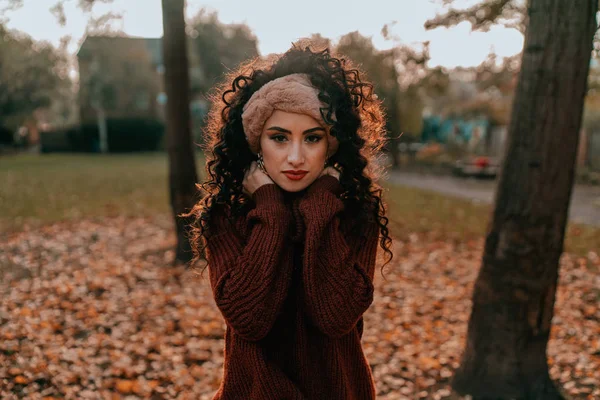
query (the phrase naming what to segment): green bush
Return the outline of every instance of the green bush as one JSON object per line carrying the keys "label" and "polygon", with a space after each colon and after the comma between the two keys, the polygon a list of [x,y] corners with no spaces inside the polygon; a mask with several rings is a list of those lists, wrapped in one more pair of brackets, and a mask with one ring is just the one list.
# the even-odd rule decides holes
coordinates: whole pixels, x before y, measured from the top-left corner
{"label": "green bush", "polygon": [[0,124],[0,145],[12,145],[14,142],[13,132],[9,129]]}
{"label": "green bush", "polygon": [[77,128],[66,128],[50,131],[45,131],[40,133],[40,152],[44,153],[61,152],[66,152],[73,151],[69,139],[69,132],[74,130]]}
{"label": "green bush", "polygon": [[[165,129],[164,125],[159,121],[154,119],[134,118],[124,118],[120,119],[107,119],[107,132],[108,148],[109,152],[158,151],[160,141],[164,135]],[[100,152],[99,132],[97,123],[88,123],[81,126],[79,130],[72,135],[72,146],[79,151],[85,151]]]}
{"label": "green bush", "polygon": [[[160,144],[164,136],[165,130],[164,124],[158,120],[146,118],[110,118],[106,120],[107,128],[108,151],[114,153],[144,151],[155,151],[160,149]],[[73,128],[42,133],[42,152],[64,151],[81,152],[100,152],[99,128],[96,122],[89,122]]]}

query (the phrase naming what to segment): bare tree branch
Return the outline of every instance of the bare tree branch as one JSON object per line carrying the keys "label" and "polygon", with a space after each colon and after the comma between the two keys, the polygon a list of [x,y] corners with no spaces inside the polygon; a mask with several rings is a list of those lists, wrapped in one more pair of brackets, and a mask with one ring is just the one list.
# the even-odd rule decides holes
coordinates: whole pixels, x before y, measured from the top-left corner
{"label": "bare tree branch", "polygon": [[[470,22],[473,31],[488,31],[492,25],[498,24],[524,32],[527,18],[526,5],[525,1],[521,0],[483,0],[483,1],[469,8],[463,10],[451,8],[444,14],[439,14],[435,17],[425,22],[424,27],[429,30],[439,27],[449,27],[454,26],[464,21]],[[454,0],[443,0],[443,4],[447,6],[453,4]]]}
{"label": "bare tree branch", "polygon": [[56,17],[59,24],[59,25],[64,26],[66,25],[66,15],[64,10],[64,6],[65,0],[58,1],[55,5],[50,8],[50,12]]}
{"label": "bare tree branch", "polygon": [[83,11],[87,12],[91,12],[93,8],[94,5],[100,3],[110,3],[114,0],[78,0],[79,6]]}

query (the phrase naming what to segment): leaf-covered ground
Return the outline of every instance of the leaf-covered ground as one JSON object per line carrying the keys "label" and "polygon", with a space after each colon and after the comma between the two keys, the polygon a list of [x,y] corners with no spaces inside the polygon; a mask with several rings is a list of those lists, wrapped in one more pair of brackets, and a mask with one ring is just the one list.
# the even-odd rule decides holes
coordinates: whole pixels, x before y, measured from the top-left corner
{"label": "leaf-covered ground", "polygon": [[[170,217],[150,219],[118,217],[56,224],[3,236],[0,244],[0,399],[69,399],[211,399],[221,380],[225,326],[212,297],[207,273],[170,267],[174,242]],[[375,302],[365,315],[364,350],[373,370],[380,399],[460,399],[449,391],[449,380],[458,363],[466,332],[472,287],[479,265],[482,248],[482,240],[456,244],[428,239],[424,234],[412,234],[405,240],[396,242],[394,261],[384,269],[385,280],[377,271]],[[586,257],[563,256],[554,323],[549,349],[552,376],[573,399],[600,399],[600,257],[591,251]]]}

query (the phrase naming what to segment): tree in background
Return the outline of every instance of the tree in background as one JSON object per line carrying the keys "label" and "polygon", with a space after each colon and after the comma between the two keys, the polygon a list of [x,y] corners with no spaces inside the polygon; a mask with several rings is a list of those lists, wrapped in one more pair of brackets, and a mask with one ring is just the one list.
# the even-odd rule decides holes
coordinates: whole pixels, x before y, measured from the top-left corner
{"label": "tree in background", "polygon": [[521,53],[510,57],[506,57],[499,63],[495,54],[490,54],[487,59],[474,69],[475,73],[475,80],[479,95],[475,100],[475,107],[481,109],[493,125],[508,125],[510,117],[511,108],[513,103],[518,75],[520,69]]}
{"label": "tree in background", "polygon": [[395,64],[396,60],[392,51],[380,51],[375,48],[371,38],[366,37],[355,31],[342,36],[334,49],[336,53],[347,57],[365,72],[368,78],[374,85],[375,92],[382,101],[386,109],[387,117],[387,128],[392,137],[399,136],[401,131],[400,120],[400,107],[398,99],[400,92],[400,87],[398,79],[398,74]]}
{"label": "tree in background", "polygon": [[301,39],[293,43],[298,47],[303,48],[309,45],[313,49],[319,51],[326,49],[330,49],[330,50],[334,48],[330,39],[322,36],[320,33],[314,33],[309,36]]}
{"label": "tree in background", "polygon": [[[524,34],[528,19],[527,4],[528,0],[481,0],[470,7],[461,9],[452,6],[459,1],[453,0],[436,0],[440,3],[448,7],[448,9],[445,13],[439,14],[425,22],[425,28],[429,30],[441,27],[451,27],[466,21],[470,23],[473,31],[488,31],[491,26],[498,24],[508,28],[513,28]],[[594,38],[594,57],[598,57],[600,53],[600,31],[596,31]]]}
{"label": "tree in background", "polygon": [[[100,142],[100,150],[103,154],[108,151],[107,130],[106,121],[112,114],[127,110],[131,116],[136,116],[140,111],[138,103],[145,104],[148,109],[156,106],[154,100],[159,90],[159,76],[155,69],[151,59],[151,55],[146,46],[144,39],[137,39],[133,41],[125,37],[119,37],[114,33],[108,36],[88,36],[82,44],[78,53],[79,79],[79,102],[81,123],[86,123],[93,119],[97,120]],[[146,110],[142,109],[141,113],[145,114]]]}
{"label": "tree in background", "polygon": [[[390,137],[388,147],[394,166],[398,166],[398,141],[415,141],[422,131],[422,116],[425,98],[429,96],[436,96],[444,93],[448,85],[447,75],[441,68],[431,69],[426,66],[429,59],[428,43],[424,43],[423,50],[419,51],[409,46],[397,44],[390,50],[377,50],[374,46],[371,39],[363,36],[357,30],[341,37],[335,48],[336,53],[346,56],[360,67],[374,84],[376,94],[382,99],[387,115],[387,127]],[[382,34],[389,39],[388,27],[384,26]]]}
{"label": "tree in background", "polygon": [[187,228],[191,222],[191,218],[184,218],[180,216],[192,208],[196,200],[196,183],[198,182],[191,133],[189,78],[186,29],[184,13],[185,5],[184,0],[162,0],[162,7],[164,32],[163,41],[163,55],[165,70],[164,79],[167,98],[167,148],[169,163],[169,187],[170,199],[176,226],[177,242],[175,262],[188,262],[192,259],[191,247],[188,239]]}
{"label": "tree in background", "polygon": [[507,125],[510,117],[510,113],[516,85],[516,79],[520,66],[520,55],[508,57],[499,62],[496,55],[491,53],[479,66],[464,68],[456,68],[449,72],[450,83],[447,91],[436,96],[428,97],[428,106],[431,112],[436,115],[470,117],[485,116],[492,125]]}
{"label": "tree in background", "polygon": [[24,118],[28,117],[36,110],[43,107],[49,107],[69,82],[67,71],[57,68],[64,60],[64,54],[49,44],[35,41],[25,34],[8,31],[0,24],[0,79],[0,121],[9,121],[8,125],[18,126]]}
{"label": "tree in background", "polygon": [[[101,34],[105,35],[113,33],[118,35],[122,35],[122,29],[115,29],[113,23],[116,21],[122,21],[123,15],[113,12],[109,12],[96,17],[90,16],[86,26],[86,35]],[[56,2],[50,7],[50,11],[56,18],[60,26],[65,26],[67,21],[64,9],[65,3],[74,1],[72,0],[55,0]],[[95,4],[102,3],[112,3],[113,0],[77,0],[77,3],[80,9],[86,13],[90,14],[92,11]],[[24,0],[8,0],[11,1],[18,1],[22,2]]]}
{"label": "tree in background", "polygon": [[600,141],[600,66],[597,59],[591,66],[588,81],[588,89],[585,106],[583,125],[585,132],[582,139],[588,141],[582,145],[587,146],[590,152],[586,154],[586,158],[581,160],[583,165],[591,170],[600,171],[600,154],[594,153],[592,149],[600,148],[598,144]]}
{"label": "tree in background", "polygon": [[528,21],[523,55],[509,129],[509,139],[505,159],[500,176],[493,215],[487,234],[481,270],[475,284],[472,313],[469,321],[467,342],[461,365],[454,378],[453,386],[460,394],[471,394],[476,399],[528,399],[541,400],[564,399],[549,378],[546,351],[549,337],[568,210],[574,179],[574,169],[593,39],[596,28],[597,0],[531,0],[528,7]]}
{"label": "tree in background", "polygon": [[[457,71],[462,70],[466,73],[472,73],[478,91],[477,95],[466,99],[447,99],[442,97],[437,99],[436,105],[444,108],[443,113],[464,114],[478,110],[489,117],[492,123],[507,124],[516,84],[516,76],[520,67],[521,54],[506,58],[499,64],[496,55],[492,53],[479,66],[472,68],[458,68]],[[524,34],[527,21],[527,0],[482,0],[469,7],[461,9],[452,6],[458,1],[452,0],[438,0],[438,2],[448,7],[448,10],[425,22],[425,28],[429,30],[441,27],[451,27],[463,22],[469,22],[473,31],[488,31],[493,25],[501,25],[507,28],[513,28]]]}
{"label": "tree in background", "polygon": [[[465,9],[458,9],[451,7],[447,11],[425,22],[425,29],[434,29],[438,27],[451,27],[465,21],[471,23],[472,30],[479,31],[488,31],[490,27],[496,24],[500,24],[508,28],[514,28],[524,34],[527,23],[527,0],[483,0]],[[440,0],[443,5],[450,6],[457,1],[455,0]]]}
{"label": "tree in background", "polygon": [[[4,27],[0,27],[0,34],[5,40],[0,43],[0,118],[15,126],[21,125],[25,121],[36,121],[31,125],[36,125],[40,122],[48,123],[52,126],[63,126],[74,122],[76,115],[74,104],[76,96],[73,82],[69,77],[69,71],[73,63],[73,58],[67,53],[67,47],[72,37],[66,36],[61,41],[61,46],[57,49],[47,43],[34,41],[22,33],[8,32]],[[57,19],[58,24],[63,26],[67,23],[63,5],[68,1],[76,1],[78,6],[86,13],[90,13],[95,3],[109,3],[113,0],[57,0],[47,6]],[[112,12],[95,18],[90,18],[86,31],[106,31],[110,21],[122,17]],[[0,17],[23,6],[24,0],[0,0]]]}
{"label": "tree in background", "polygon": [[[175,262],[188,262],[191,258],[191,248],[187,237],[186,228],[190,221],[178,216],[192,208],[195,200],[197,176],[191,136],[191,123],[189,105],[189,78],[186,30],[184,15],[185,0],[162,0],[164,33],[163,42],[163,55],[165,67],[165,86],[167,97],[167,149],[169,161],[169,185],[170,199],[176,225],[177,243]],[[57,18],[59,23],[64,23],[64,3],[71,0],[58,0],[52,9]],[[94,5],[100,2],[109,3],[113,0],[77,0],[80,7],[85,11],[91,11]],[[114,19],[115,15],[109,15],[94,22],[93,26],[102,26],[107,20]],[[21,4],[21,0],[8,0],[9,4],[17,8]]]}
{"label": "tree in background", "polygon": [[192,85],[195,91],[205,94],[220,81],[228,70],[233,69],[241,62],[258,56],[257,38],[246,24],[224,24],[219,21],[216,12],[208,13],[203,8],[192,21],[188,30],[190,36],[191,46],[197,55],[203,74],[203,79],[198,81],[198,86]]}
{"label": "tree in background", "polygon": [[[195,200],[197,176],[191,136],[191,123],[189,105],[189,78],[186,29],[184,14],[185,0],[162,0],[164,33],[163,42],[163,55],[165,67],[165,86],[167,97],[167,149],[169,161],[169,185],[170,199],[175,221],[177,237],[177,245],[175,257],[175,262],[188,262],[191,258],[191,249],[186,228],[190,221],[178,216],[192,208]],[[57,17],[59,23],[64,22],[64,12],[63,5],[67,0],[58,0],[53,7],[53,12]],[[109,2],[113,0],[77,0],[80,7],[85,11],[90,11],[97,2]],[[23,3],[19,0],[8,0],[9,6],[18,7]],[[95,25],[102,25],[104,20],[96,21]],[[50,69],[54,64],[46,65]]]}

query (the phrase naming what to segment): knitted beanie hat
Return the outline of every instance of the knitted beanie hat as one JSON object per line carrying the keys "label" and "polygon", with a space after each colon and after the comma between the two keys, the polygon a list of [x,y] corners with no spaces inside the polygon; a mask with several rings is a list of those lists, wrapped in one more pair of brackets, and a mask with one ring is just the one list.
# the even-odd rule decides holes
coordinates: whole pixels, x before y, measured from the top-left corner
{"label": "knitted beanie hat", "polygon": [[[318,90],[311,84],[307,74],[291,74],[276,79],[267,83],[254,93],[243,107],[242,120],[244,131],[251,151],[256,154],[260,151],[260,137],[265,123],[275,110],[309,115],[324,126],[326,125],[321,115],[320,109],[326,107],[318,98]],[[336,138],[328,133],[328,157],[334,154],[339,144]]]}

